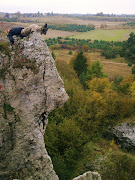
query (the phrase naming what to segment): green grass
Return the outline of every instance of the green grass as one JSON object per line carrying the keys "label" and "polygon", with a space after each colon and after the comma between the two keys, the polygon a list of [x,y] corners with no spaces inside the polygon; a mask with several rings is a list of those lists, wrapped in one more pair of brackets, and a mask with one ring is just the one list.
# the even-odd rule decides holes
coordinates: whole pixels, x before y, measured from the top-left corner
{"label": "green grass", "polygon": [[119,30],[95,30],[91,31],[78,34],[79,35],[70,36],[70,38],[81,39],[85,39],[98,40],[113,41],[123,41],[128,39],[130,33],[133,32],[135,33],[135,29],[121,29]]}

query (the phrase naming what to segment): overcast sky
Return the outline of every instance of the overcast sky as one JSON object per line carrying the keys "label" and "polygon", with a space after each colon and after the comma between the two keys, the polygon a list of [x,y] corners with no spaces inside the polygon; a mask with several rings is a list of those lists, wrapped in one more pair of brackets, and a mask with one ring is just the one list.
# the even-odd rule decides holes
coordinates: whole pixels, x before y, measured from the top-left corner
{"label": "overcast sky", "polygon": [[110,13],[119,14],[135,14],[135,0],[0,0],[0,12],[8,12],[13,13],[19,11],[22,13],[31,12],[39,12],[37,11],[44,13],[48,12],[61,13],[81,13],[85,14],[90,13],[90,14],[102,12],[105,14],[107,13],[112,14]]}

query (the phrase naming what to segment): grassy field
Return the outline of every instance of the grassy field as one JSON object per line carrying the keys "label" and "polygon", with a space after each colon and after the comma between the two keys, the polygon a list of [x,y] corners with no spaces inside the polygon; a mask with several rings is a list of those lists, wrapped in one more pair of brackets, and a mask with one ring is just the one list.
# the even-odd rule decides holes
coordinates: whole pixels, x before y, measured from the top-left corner
{"label": "grassy field", "polygon": [[[118,76],[127,77],[132,76],[131,71],[132,68],[130,67],[125,63],[124,62],[124,58],[118,57],[114,59],[110,60],[105,59],[105,57],[100,55],[100,53],[98,52],[89,52],[84,54],[86,55],[88,60],[88,64],[89,64],[94,61],[99,60],[103,65],[103,71],[111,77]],[[72,57],[76,52],[77,51],[73,51],[73,54],[71,55],[68,54],[69,50],[54,50],[54,52],[56,56],[56,61],[63,61],[67,63],[69,63],[69,62]],[[124,63],[121,63],[122,62]]]}
{"label": "grassy field", "polygon": [[95,30],[87,32],[76,34],[78,35],[70,36],[70,38],[81,39],[87,39],[96,40],[94,39],[98,40],[113,41],[123,41],[128,39],[130,33],[133,32],[135,33],[135,29],[121,29],[117,30]]}

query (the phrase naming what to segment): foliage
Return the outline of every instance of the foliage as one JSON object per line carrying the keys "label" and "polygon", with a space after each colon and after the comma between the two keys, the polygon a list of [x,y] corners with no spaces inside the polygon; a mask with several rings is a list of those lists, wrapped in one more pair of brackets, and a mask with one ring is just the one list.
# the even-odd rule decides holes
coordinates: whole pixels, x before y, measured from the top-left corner
{"label": "foliage", "polygon": [[70,50],[68,54],[71,55],[72,55],[72,51]]}
{"label": "foliage", "polygon": [[2,66],[4,67],[0,69],[0,79],[5,79],[5,77],[9,72],[10,74],[10,72],[7,65],[6,66]]}
{"label": "foliage", "polygon": [[4,18],[0,18],[0,21],[13,22],[17,22],[19,20],[16,18],[11,18],[13,19],[5,17]]}
{"label": "foliage", "polygon": [[132,68],[132,74],[135,74],[135,64]]}
{"label": "foliage", "polygon": [[56,60],[56,56],[53,50],[52,53],[51,53],[54,60]]}
{"label": "foliage", "polygon": [[82,50],[86,52],[88,51],[89,47],[87,44],[85,44],[82,46]]}
{"label": "foliage", "polygon": [[129,87],[130,93],[133,99],[135,100],[135,80],[130,87],[130,89]]}
{"label": "foliage", "polygon": [[128,64],[129,67],[132,67],[132,63],[130,61]]}
{"label": "foliage", "polygon": [[107,180],[107,179],[111,179],[116,180],[114,179],[121,180],[126,180],[131,179],[129,180],[134,180],[135,174],[135,170],[134,172],[135,166],[135,158],[131,155],[125,153],[119,152],[112,152],[114,153],[110,153],[104,161],[102,161],[102,168],[103,169],[99,170],[99,174],[100,172],[102,176],[102,179]]}
{"label": "foliage", "polygon": [[74,67],[73,65],[75,72],[76,70],[76,72],[78,76],[78,78],[81,74],[82,73],[84,72],[85,74],[87,71],[87,66],[88,68],[87,62],[87,58],[84,56],[83,51],[80,51],[76,57],[74,63]]}
{"label": "foliage", "polygon": [[103,79],[98,78],[94,78],[90,81],[87,82],[89,83],[87,83],[90,90],[91,91],[95,91],[101,93],[103,93],[107,87],[108,88],[110,89],[111,87],[111,83],[110,83],[108,78],[101,78]]}
{"label": "foliage", "polygon": [[[64,105],[61,109],[55,109],[49,116],[49,123],[47,127],[46,132],[45,141],[47,150],[52,159],[55,171],[56,171],[60,178],[60,180],[68,180],[78,175],[90,170],[93,171],[98,167],[100,167],[100,171],[98,170],[105,179],[115,178],[115,174],[123,179],[127,176],[129,179],[133,177],[130,171],[126,171],[126,170],[122,172],[122,167],[120,170],[119,163],[124,168],[128,168],[127,165],[130,166],[130,159],[131,161],[131,169],[135,168],[134,167],[135,160],[130,158],[128,155],[122,153],[119,146],[116,145],[114,141],[109,142],[109,140],[104,138],[104,136],[110,138],[108,132],[108,128],[120,123],[124,118],[129,117],[134,114],[135,98],[134,91],[135,87],[133,79],[129,78],[125,79],[119,78],[115,82],[110,82],[107,77],[98,78],[98,77],[92,78],[88,83],[89,89],[84,90],[81,85],[74,71],[70,65],[64,62],[60,61],[56,61],[57,68],[60,74],[64,80],[66,90],[69,96],[69,99]],[[112,154],[112,157],[110,152],[116,152],[116,158]],[[114,84],[120,88],[113,88]],[[95,162],[102,162],[97,164],[97,167]],[[110,168],[114,168],[114,173]],[[127,89],[127,84],[129,85]]]}
{"label": "foliage", "polygon": [[3,108],[8,111],[10,112],[14,112],[13,111],[14,108],[10,106],[12,105],[8,104],[5,104],[4,102],[4,107]]}
{"label": "foliage", "polygon": [[126,59],[132,63],[135,63],[135,34],[132,32],[131,34],[130,32],[130,36],[127,41],[123,42],[122,49],[120,54],[121,56],[126,58]]}
{"label": "foliage", "polygon": [[99,62],[101,61],[96,61],[92,63],[88,68],[86,76],[87,76],[86,79],[89,80],[95,77],[99,78],[103,78],[104,77],[108,75],[106,75],[102,72],[103,68],[103,65]]}
{"label": "foliage", "polygon": [[51,29],[52,29],[56,30],[54,29],[58,30],[71,31],[84,32],[92,30],[96,29],[95,28],[95,26],[91,25],[93,26],[88,25],[90,26],[83,25],[71,24],[59,24],[55,25],[49,25],[47,26]]}
{"label": "foliage", "polygon": [[108,59],[115,58],[117,54],[115,50],[116,49],[108,48],[106,49],[104,49],[101,54],[107,58],[105,59]]}
{"label": "foliage", "polygon": [[133,22],[129,22],[122,25],[125,26],[127,25],[130,26],[135,26],[135,21],[131,21]]}
{"label": "foliage", "polygon": [[10,56],[10,50],[8,44],[5,42],[0,42],[0,51],[5,54],[9,56]]}

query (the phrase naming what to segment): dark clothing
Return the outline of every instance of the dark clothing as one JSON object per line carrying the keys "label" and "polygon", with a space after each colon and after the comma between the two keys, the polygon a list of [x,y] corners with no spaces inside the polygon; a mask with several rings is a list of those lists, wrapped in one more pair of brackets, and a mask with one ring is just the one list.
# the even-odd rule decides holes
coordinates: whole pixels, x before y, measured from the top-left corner
{"label": "dark clothing", "polygon": [[25,29],[21,27],[16,27],[18,28],[13,28],[9,31],[8,36],[9,39],[12,44],[14,44],[14,40],[13,37],[14,35],[18,36],[23,37],[21,34],[22,29]]}

